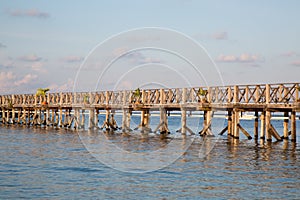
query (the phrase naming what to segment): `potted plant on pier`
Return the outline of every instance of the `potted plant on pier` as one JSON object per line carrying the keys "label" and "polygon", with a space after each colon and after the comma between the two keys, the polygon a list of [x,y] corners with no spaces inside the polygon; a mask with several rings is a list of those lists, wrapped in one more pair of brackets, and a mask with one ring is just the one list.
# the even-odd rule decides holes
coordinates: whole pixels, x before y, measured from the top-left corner
{"label": "potted plant on pier", "polygon": [[83,100],[84,104],[89,104],[89,96],[90,95],[86,94],[83,96]]}
{"label": "potted plant on pier", "polygon": [[199,102],[204,103],[208,102],[207,101],[206,98],[207,92],[207,90],[203,89],[204,88],[199,88],[198,93],[199,98],[200,96]]}
{"label": "potted plant on pier", "polygon": [[137,88],[134,92],[133,90],[132,98],[132,102],[136,104],[139,104],[140,103],[140,99],[142,95],[142,94],[139,88]]}
{"label": "potted plant on pier", "polygon": [[36,94],[37,97],[42,96],[43,98],[43,102],[42,100],[41,105],[45,106],[48,105],[47,99],[46,96],[48,91],[50,91],[50,89],[48,88],[38,88]]}

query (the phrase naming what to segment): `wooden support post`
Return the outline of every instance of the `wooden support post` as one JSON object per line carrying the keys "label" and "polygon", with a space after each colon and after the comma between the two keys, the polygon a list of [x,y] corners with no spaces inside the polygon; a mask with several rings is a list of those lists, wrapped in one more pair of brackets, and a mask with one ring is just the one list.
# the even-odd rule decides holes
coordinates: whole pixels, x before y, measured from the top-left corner
{"label": "wooden support post", "polygon": [[266,134],[266,140],[268,141],[272,141],[272,139],[271,135],[268,130],[270,129],[270,125],[271,113],[270,111],[266,111],[265,123],[266,129],[265,128]]}
{"label": "wooden support post", "polygon": [[18,110],[18,116],[17,123],[19,124],[21,119],[22,111],[22,109],[20,107]]}
{"label": "wooden support post", "polygon": [[207,120],[207,111],[204,111],[203,114],[203,128],[207,126],[208,121]]}
{"label": "wooden support post", "polygon": [[27,121],[26,125],[30,126],[30,122],[31,124],[30,119],[30,114],[31,116],[30,108],[28,108],[27,113]]}
{"label": "wooden support post", "polygon": [[[62,127],[63,125],[63,112],[61,107],[59,110],[59,126]],[[62,92],[61,95],[62,97]],[[61,102],[62,102],[62,101],[61,100]]]}
{"label": "wooden support post", "polygon": [[98,117],[99,113],[99,109],[96,109],[94,121],[94,124],[95,128],[99,128],[98,121],[99,123]]}
{"label": "wooden support post", "polygon": [[258,111],[255,111],[255,115],[254,128],[254,138],[257,139],[258,137]]}
{"label": "wooden support post", "polygon": [[289,116],[288,112],[284,112],[284,118],[285,116],[283,123],[283,135],[282,139],[288,139],[289,134],[288,133],[288,129],[289,121],[288,116]]}
{"label": "wooden support post", "polygon": [[122,130],[123,132],[127,130],[127,122],[126,124],[127,118],[126,120],[127,116],[127,111],[125,110],[128,110],[123,108],[122,113]]}
{"label": "wooden support post", "polygon": [[234,111],[235,113],[235,117],[234,122],[235,120],[234,125],[234,137],[235,139],[239,139],[239,128],[238,124],[239,126],[240,111],[236,110]]}
{"label": "wooden support post", "polygon": [[95,127],[94,120],[95,122],[95,117],[94,119],[95,115],[94,108],[90,108],[89,111],[89,129],[93,129]]}
{"label": "wooden support post", "polygon": [[13,125],[15,122],[15,110],[16,109],[12,108],[12,116],[11,121]]}
{"label": "wooden support post", "polygon": [[85,109],[82,109],[81,112],[82,112],[81,115],[81,123],[80,127],[84,129],[85,125]]}
{"label": "wooden support post", "polygon": [[[50,122],[50,110],[48,107],[46,111],[45,121],[45,125],[48,125]],[[49,96],[49,95],[48,94],[48,96]]]}
{"label": "wooden support post", "polygon": [[297,112],[293,111],[291,113],[291,141],[296,142],[296,113]]}
{"label": "wooden support post", "polygon": [[232,134],[232,112],[230,111],[228,111],[228,127],[227,125],[228,129],[227,132],[230,137]]}
{"label": "wooden support post", "polygon": [[231,126],[231,136],[234,137],[235,135],[235,127],[234,129],[235,125],[236,113],[235,111],[232,111],[232,115]]}
{"label": "wooden support post", "polygon": [[56,120],[56,111],[57,110],[53,109],[51,111],[51,117],[52,125],[55,126],[57,125]]}
{"label": "wooden support post", "polygon": [[261,112],[261,120],[260,135],[260,139],[264,140],[265,138],[265,111]]}
{"label": "wooden support post", "polygon": [[219,134],[219,135],[223,135],[227,130],[228,132],[228,126],[226,126]]}
{"label": "wooden support post", "polygon": [[126,128],[130,131],[131,131],[130,127],[131,117],[131,112],[128,108],[127,112],[126,123]]}
{"label": "wooden support post", "polygon": [[276,137],[277,141],[282,141],[282,139],[276,130],[271,123],[268,130],[269,134],[271,134],[275,139]]}
{"label": "wooden support post", "polygon": [[144,121],[145,123],[144,117],[145,119],[145,111],[143,110],[142,109],[141,114],[140,124],[139,127],[141,127],[143,130],[143,127],[145,127]]}
{"label": "wooden support post", "polygon": [[250,140],[252,139],[252,138],[248,132],[239,124],[238,123],[238,127],[246,137]]}
{"label": "wooden support post", "polygon": [[183,107],[181,110],[181,125],[182,129],[181,127],[181,132],[184,136],[186,133],[186,111]]}
{"label": "wooden support post", "polygon": [[187,90],[188,89],[184,88],[182,90],[182,104],[183,104],[181,108],[181,132],[184,136],[186,133],[186,111],[185,104],[187,100]]}

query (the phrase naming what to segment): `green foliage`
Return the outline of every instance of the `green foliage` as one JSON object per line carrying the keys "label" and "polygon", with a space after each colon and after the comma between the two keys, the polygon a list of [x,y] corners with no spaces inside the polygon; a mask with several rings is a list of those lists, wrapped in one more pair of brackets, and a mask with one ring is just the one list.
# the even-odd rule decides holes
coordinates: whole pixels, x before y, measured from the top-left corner
{"label": "green foliage", "polygon": [[141,93],[140,89],[138,88],[133,92],[133,96],[137,98],[141,97],[142,94]]}
{"label": "green foliage", "polygon": [[45,96],[48,91],[50,91],[50,89],[48,88],[38,88],[36,94],[38,96]]}
{"label": "green foliage", "polygon": [[207,90],[202,89],[204,88],[199,88],[198,93],[198,95],[203,96],[205,96],[207,94]]}

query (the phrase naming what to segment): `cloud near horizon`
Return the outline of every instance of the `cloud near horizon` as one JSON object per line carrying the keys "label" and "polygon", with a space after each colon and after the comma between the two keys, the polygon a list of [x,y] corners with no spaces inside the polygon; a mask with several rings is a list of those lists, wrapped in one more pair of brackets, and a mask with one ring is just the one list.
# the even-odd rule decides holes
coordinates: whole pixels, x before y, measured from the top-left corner
{"label": "cloud near horizon", "polygon": [[0,48],[6,48],[7,46],[2,43],[0,43]]}
{"label": "cloud near horizon", "polygon": [[214,39],[219,40],[227,40],[228,39],[228,35],[227,32],[223,31],[224,32],[218,32],[211,35],[213,36],[210,36]]}
{"label": "cloud near horizon", "polygon": [[294,66],[300,67],[300,60],[297,60],[290,63],[290,64]]}
{"label": "cloud near horizon", "polygon": [[254,55],[245,53],[242,54],[238,56],[234,55],[225,55],[223,54],[219,55],[216,61],[220,62],[229,63],[250,63],[263,62],[264,60],[264,58],[258,55]]}
{"label": "cloud near horizon", "polygon": [[19,57],[19,60],[27,62],[37,62],[42,60],[42,57],[39,57],[34,54],[30,55],[27,55]]}
{"label": "cloud near horizon", "polygon": [[49,13],[40,11],[36,9],[21,10],[15,9],[17,10],[11,10],[7,13],[11,16],[16,17],[31,17],[43,19],[50,17],[50,14]]}
{"label": "cloud near horizon", "polygon": [[71,63],[80,62],[84,60],[84,57],[80,56],[67,56],[60,59],[60,60],[64,62]]}

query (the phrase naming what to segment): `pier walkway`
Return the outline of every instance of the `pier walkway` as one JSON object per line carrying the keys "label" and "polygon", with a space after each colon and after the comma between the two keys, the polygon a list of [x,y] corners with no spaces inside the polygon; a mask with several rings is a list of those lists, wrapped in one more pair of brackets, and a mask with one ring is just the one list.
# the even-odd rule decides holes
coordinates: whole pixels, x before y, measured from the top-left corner
{"label": "pier walkway", "polygon": [[[17,124],[45,126],[55,126],[73,128],[79,129],[84,127],[85,121],[84,113],[88,111],[89,128],[105,128],[115,129],[116,125],[113,115],[114,111],[122,111],[122,131],[131,131],[130,122],[132,111],[141,111],[141,120],[139,128],[143,131],[151,131],[163,133],[169,132],[168,125],[168,113],[176,111],[181,113],[181,128],[179,131],[183,134],[188,133],[195,134],[186,124],[187,118],[187,112],[202,111],[204,119],[203,128],[199,133],[201,135],[213,135],[211,128],[211,123],[214,112],[223,111],[227,112],[227,118],[228,124],[219,135],[226,132],[231,136],[238,139],[240,132],[244,134],[251,140],[252,136],[241,126],[240,121],[241,112],[249,111],[255,113],[253,137],[271,141],[273,136],[276,140],[289,139],[296,142],[296,113],[300,111],[299,87],[299,83],[282,83],[278,84],[242,85],[166,89],[139,89],[132,91],[110,91],[88,92],[46,93],[46,95],[26,94],[22,94],[0,95],[0,109],[1,123],[6,124]],[[284,129],[282,137],[271,124],[271,113],[282,113],[284,117],[283,124]],[[150,130],[149,125],[152,111],[159,111],[160,115],[160,122],[155,130]],[[101,110],[107,114],[104,122],[101,122],[99,127],[98,116]],[[258,122],[260,118],[260,127],[258,127]]]}

